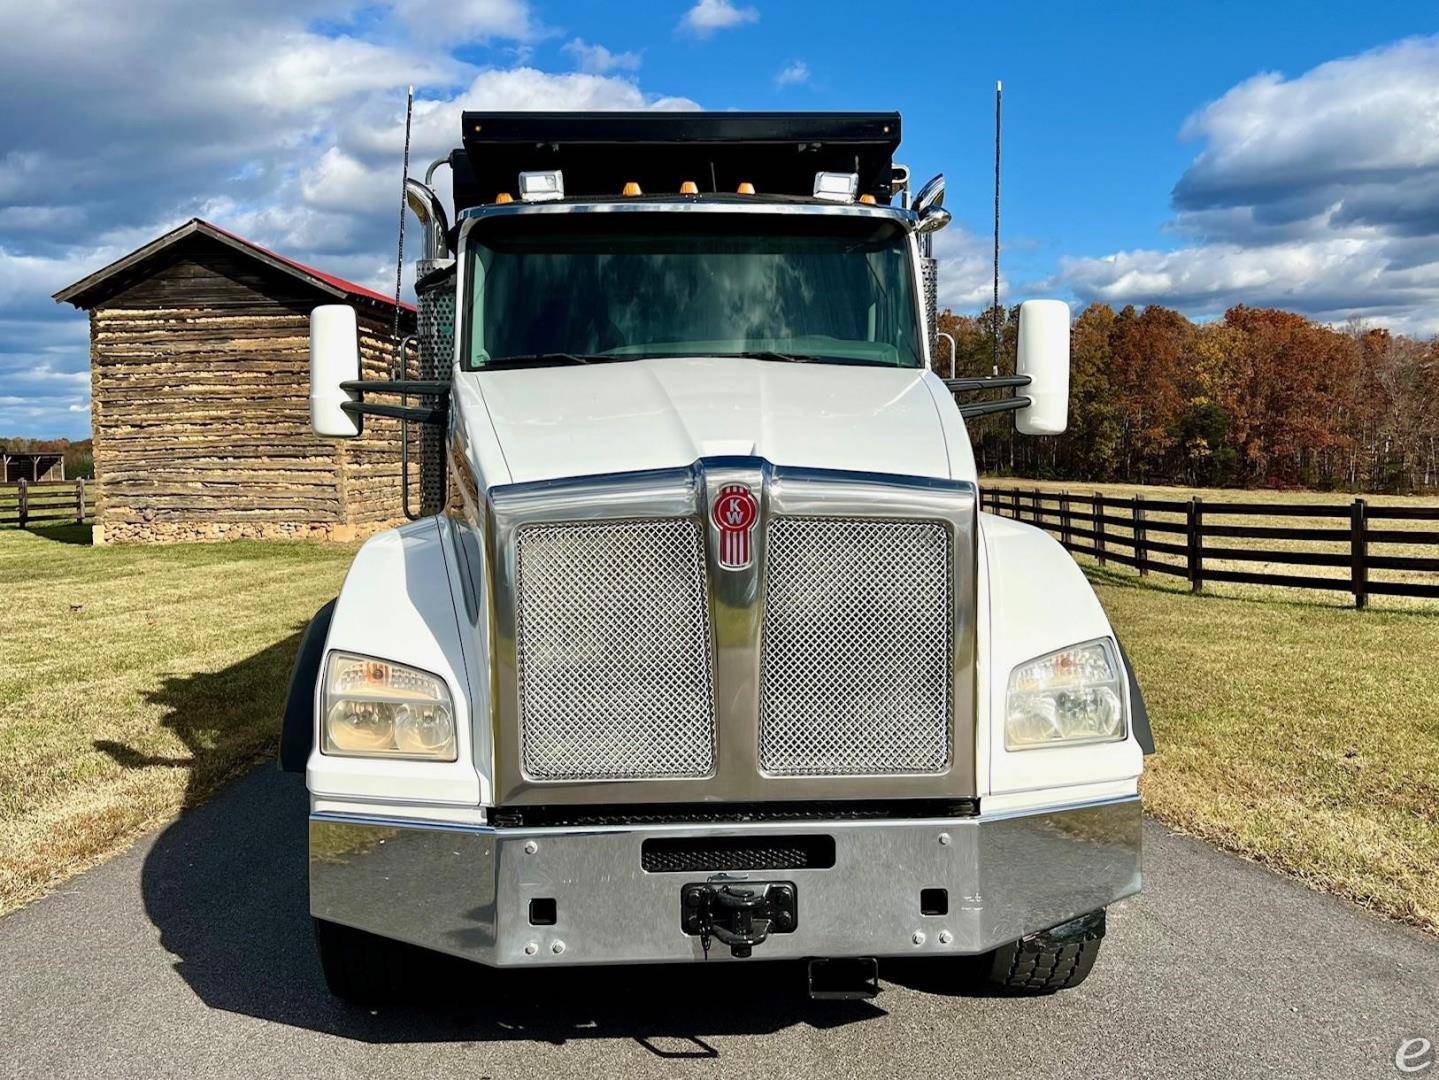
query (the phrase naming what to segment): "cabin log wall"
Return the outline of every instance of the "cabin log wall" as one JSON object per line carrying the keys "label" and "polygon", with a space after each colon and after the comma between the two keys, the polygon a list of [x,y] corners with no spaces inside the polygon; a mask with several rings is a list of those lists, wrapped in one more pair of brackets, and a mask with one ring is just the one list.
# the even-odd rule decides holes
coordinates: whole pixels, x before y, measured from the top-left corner
{"label": "cabin log wall", "polygon": [[[100,303],[91,312],[92,412],[97,490],[96,543],[263,538],[352,539],[393,523],[401,517],[399,421],[366,417],[363,436],[353,440],[325,440],[311,433],[308,411],[308,321],[310,309],[326,299],[304,284],[219,245],[191,243],[170,262]],[[363,378],[387,378],[397,353],[388,319],[377,309],[359,308]]]}

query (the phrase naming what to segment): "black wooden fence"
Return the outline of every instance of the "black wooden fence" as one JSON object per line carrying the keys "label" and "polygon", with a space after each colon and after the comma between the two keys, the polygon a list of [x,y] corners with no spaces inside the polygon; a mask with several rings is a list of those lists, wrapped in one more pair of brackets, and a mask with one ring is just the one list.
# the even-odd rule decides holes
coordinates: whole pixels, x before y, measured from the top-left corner
{"label": "black wooden fence", "polygon": [[83,479],[68,481],[50,481],[32,482],[21,480],[16,484],[0,484],[0,526],[14,526],[24,529],[32,526],[71,523],[82,523],[90,519],[93,509],[93,494],[91,485]]}
{"label": "black wooden fence", "polygon": [[[1361,497],[1347,504],[1208,502],[1197,496],[1186,500],[1111,496],[985,485],[980,492],[982,509],[1043,527],[1071,551],[1134,568],[1142,575],[1154,572],[1186,578],[1196,593],[1209,581],[1351,592],[1357,607],[1365,607],[1371,594],[1439,598],[1439,506],[1371,505]],[[1336,568],[1343,572],[1329,575],[1236,568],[1255,563],[1306,568]],[[1275,541],[1301,545],[1287,548],[1273,546]],[[1246,546],[1245,541],[1260,541],[1262,546]],[[1263,519],[1236,523],[1235,518]]]}

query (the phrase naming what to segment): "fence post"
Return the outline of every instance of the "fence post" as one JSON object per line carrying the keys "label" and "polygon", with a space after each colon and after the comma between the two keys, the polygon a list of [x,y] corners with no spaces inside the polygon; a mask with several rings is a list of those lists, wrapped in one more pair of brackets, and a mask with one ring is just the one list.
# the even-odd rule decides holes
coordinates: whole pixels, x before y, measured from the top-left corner
{"label": "fence post", "polygon": [[1147,564],[1145,528],[1145,513],[1141,496],[1137,494],[1134,496],[1133,511],[1134,554],[1138,573],[1142,576],[1147,576],[1148,570]]}
{"label": "fence post", "polygon": [[1092,512],[1095,536],[1094,540],[1098,564],[1102,566],[1106,565],[1105,542],[1105,531],[1103,519],[1103,511],[1102,496],[1101,492],[1095,492],[1092,501]]}
{"label": "fence post", "polygon": [[1367,607],[1368,588],[1367,563],[1367,504],[1365,499],[1356,497],[1351,509],[1351,586],[1357,610]]}
{"label": "fence post", "polygon": [[21,477],[18,481],[18,529],[26,529],[28,518],[28,482]]}
{"label": "fence post", "polygon": [[83,477],[76,479],[76,520],[77,524],[83,524],[85,516],[85,482]]}
{"label": "fence post", "polygon": [[1043,516],[1041,512],[1040,495],[1039,489],[1035,488],[1032,492],[1031,499],[1033,518],[1033,522],[1037,527],[1044,528]]}
{"label": "fence post", "polygon": [[1202,499],[1198,496],[1193,496],[1189,504],[1187,518],[1188,569],[1192,593],[1201,591],[1203,583],[1202,554]]}
{"label": "fence post", "polygon": [[1062,491],[1059,497],[1061,543],[1067,549],[1071,547],[1072,543],[1069,495],[1067,491]]}

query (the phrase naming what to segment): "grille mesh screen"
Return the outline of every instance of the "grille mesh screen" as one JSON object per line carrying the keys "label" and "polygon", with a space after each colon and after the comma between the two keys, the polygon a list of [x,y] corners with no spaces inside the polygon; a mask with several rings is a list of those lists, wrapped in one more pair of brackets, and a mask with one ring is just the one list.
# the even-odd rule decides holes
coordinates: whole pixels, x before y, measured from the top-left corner
{"label": "grille mesh screen", "polygon": [[777,517],[768,528],[759,752],[764,770],[777,775],[842,775],[940,772],[948,765],[952,659],[949,537],[944,525],[930,522]]}
{"label": "grille mesh screen", "polygon": [[642,869],[649,873],[824,869],[835,866],[836,845],[832,835],[810,835],[750,837],[672,838],[651,838],[643,841],[641,853]]}
{"label": "grille mesh screen", "polygon": [[518,536],[517,654],[520,680],[523,759],[526,774],[537,779],[563,780],[705,776],[714,769],[715,731],[707,592],[701,536],[696,523],[684,519],[538,525],[524,528]]}

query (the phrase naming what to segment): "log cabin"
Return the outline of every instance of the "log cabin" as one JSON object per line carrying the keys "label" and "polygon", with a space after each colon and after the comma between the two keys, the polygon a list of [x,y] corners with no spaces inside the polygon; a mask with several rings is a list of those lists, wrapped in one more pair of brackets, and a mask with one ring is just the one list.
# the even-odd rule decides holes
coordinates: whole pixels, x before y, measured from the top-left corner
{"label": "log cabin", "polygon": [[195,218],[55,294],[54,299],[88,312],[90,321],[92,416],[96,484],[95,543],[114,543],[265,538],[355,539],[402,519],[400,421],[371,417],[361,437],[344,441],[321,440],[311,432],[308,414],[308,322],[310,311],[319,304],[348,303],[358,311],[363,379],[385,379],[398,374],[403,338],[414,332],[415,308],[401,304],[397,341],[395,299],[279,255],[203,220]]}

